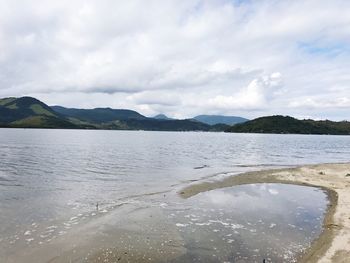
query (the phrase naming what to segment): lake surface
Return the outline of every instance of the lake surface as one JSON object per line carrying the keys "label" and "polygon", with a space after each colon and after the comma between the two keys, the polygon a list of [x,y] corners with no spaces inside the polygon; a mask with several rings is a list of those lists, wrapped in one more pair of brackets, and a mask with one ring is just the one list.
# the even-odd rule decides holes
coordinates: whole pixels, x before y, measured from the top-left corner
{"label": "lake surface", "polygon": [[[0,129],[0,253],[10,261],[19,250],[31,249],[67,235],[82,225],[93,221],[95,217],[116,213],[121,206],[126,204],[135,208],[146,208],[165,204],[162,213],[166,213],[168,208],[180,201],[175,192],[195,180],[213,180],[247,171],[296,165],[329,162],[348,162],[350,158],[350,137],[344,136],[290,135],[238,134],[191,132],[96,131],[67,130]],[[183,202],[183,206],[205,199],[209,197],[204,193]],[[323,193],[316,198],[325,198]],[[320,218],[317,213],[314,218]]]}

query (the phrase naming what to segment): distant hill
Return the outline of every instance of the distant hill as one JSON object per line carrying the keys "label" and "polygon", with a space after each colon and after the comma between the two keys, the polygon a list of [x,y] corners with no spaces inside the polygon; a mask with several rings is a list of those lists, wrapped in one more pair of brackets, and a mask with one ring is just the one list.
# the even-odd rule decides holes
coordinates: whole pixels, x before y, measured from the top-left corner
{"label": "distant hill", "polygon": [[[121,130],[143,130],[166,131],[220,131],[250,133],[285,133],[308,134],[323,134],[350,135],[350,122],[345,121],[341,122],[305,120],[300,120],[287,116],[271,116],[258,118],[250,121],[240,117],[218,116],[203,115],[195,117],[195,119],[178,120],[169,118],[164,115],[157,118],[148,118],[133,110],[104,108],[88,109],[82,109],[66,108],[59,106],[50,107],[41,101],[31,97],[25,97],[17,98],[12,97],[8,98],[0,99],[0,127],[42,128],[104,129]],[[221,123],[228,120],[242,122],[231,126]]]}
{"label": "distant hill", "polygon": [[66,108],[59,106],[52,106],[51,108],[58,113],[63,115],[73,123],[78,126],[91,129],[106,129],[129,130],[147,130],[170,131],[225,131],[230,126],[212,126],[192,119],[182,120],[171,119],[162,114],[156,118],[148,118],[135,111],[122,109],[99,108],[93,109],[84,109]]}
{"label": "distant hill", "polygon": [[97,123],[103,123],[117,120],[140,119],[148,119],[144,116],[135,111],[124,109],[99,108],[91,109],[86,109],[66,108],[59,106],[53,106],[50,108],[56,112],[66,116],[76,118],[82,121]]}
{"label": "distant hill", "polygon": [[52,110],[51,108],[42,102],[36,99],[31,97],[27,97],[15,98],[8,98],[0,99],[0,127],[20,127],[43,128],[76,128],[76,126],[61,115]]}
{"label": "distant hill", "polygon": [[[123,121],[130,129],[137,130],[148,130],[169,131],[217,131],[214,127],[212,130],[212,126],[199,122],[194,121],[189,119],[185,120],[159,120],[150,118],[148,119],[139,120],[131,119]],[[222,132],[225,128],[221,130]]]}
{"label": "distant hill", "polygon": [[174,119],[170,118],[163,114],[159,114],[153,117],[154,119],[165,120],[172,120]]}
{"label": "distant hill", "polygon": [[345,121],[339,122],[335,122],[327,120],[325,121],[303,120],[299,120],[288,116],[283,116],[277,115],[275,116],[262,117],[243,123],[237,124],[233,126],[226,130],[227,132],[250,133],[266,133],[289,134],[322,134],[345,135],[350,135],[350,122]]}
{"label": "distant hill", "polygon": [[249,120],[241,117],[233,116],[232,116],[210,115],[199,115],[193,118],[196,120],[210,125],[220,124],[233,125],[238,123],[242,123],[247,121]]}

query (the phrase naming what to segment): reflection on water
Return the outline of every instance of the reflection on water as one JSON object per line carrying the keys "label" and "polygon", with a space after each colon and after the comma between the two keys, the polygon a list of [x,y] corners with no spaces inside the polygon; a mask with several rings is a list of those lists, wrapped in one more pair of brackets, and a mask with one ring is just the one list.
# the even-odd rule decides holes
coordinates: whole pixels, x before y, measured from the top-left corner
{"label": "reflection on water", "polygon": [[295,262],[297,256],[320,234],[325,211],[328,203],[326,193],[316,188],[292,185],[274,184],[255,184],[215,190],[199,194],[187,200],[185,204],[179,203],[177,208],[172,206],[167,207],[168,216],[176,225],[184,238],[187,253],[175,262],[193,261],[206,262],[262,262],[263,258],[268,262]]}
{"label": "reflection on water", "polygon": [[[82,224],[94,220],[97,214],[109,214],[124,203],[134,203],[141,207],[146,208],[164,199],[162,194],[152,195],[152,202],[148,197],[154,193],[165,193],[168,199],[174,200],[176,191],[191,182],[199,180],[217,180],[223,177],[247,171],[299,164],[326,162],[342,162],[350,160],[350,136],[321,136],[207,133],[193,132],[184,133],[178,132],[95,131],[69,130],[0,129],[0,255],[10,255],[16,251],[48,243],[56,238],[65,236]],[[189,226],[202,227],[189,222],[195,222],[195,218],[187,222],[185,216],[183,221],[178,221],[178,228],[185,233]],[[277,223],[268,230],[266,235],[280,229]],[[246,192],[239,195],[248,200],[254,197],[251,190],[249,196]],[[224,200],[228,195],[219,193],[213,200]],[[200,197],[195,197],[186,203],[191,207],[191,202]],[[201,208],[206,209],[204,203],[198,199]],[[237,228],[236,231],[243,235],[244,229]],[[240,206],[235,212],[244,211],[244,207]],[[221,242],[228,244],[229,235]],[[239,246],[236,239],[229,244]],[[217,221],[223,211],[214,210],[218,213]],[[96,203],[99,203],[99,210],[96,214]],[[214,238],[202,237],[209,242]],[[253,244],[255,239],[244,240]],[[247,226],[237,219],[237,224]],[[188,246],[194,246],[195,242],[190,242]],[[215,226],[213,221],[208,227]],[[215,204],[218,208],[224,204]],[[175,215],[182,214],[180,210]],[[248,216],[250,211],[245,211]]]}

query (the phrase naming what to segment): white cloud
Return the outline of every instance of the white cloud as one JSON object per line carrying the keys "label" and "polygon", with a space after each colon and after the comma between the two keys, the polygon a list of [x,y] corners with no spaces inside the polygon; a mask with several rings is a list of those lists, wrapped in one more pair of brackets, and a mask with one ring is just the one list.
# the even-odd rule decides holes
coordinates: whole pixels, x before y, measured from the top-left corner
{"label": "white cloud", "polygon": [[[184,0],[150,1],[133,0],[127,1],[60,0],[46,1],[39,5],[33,0],[14,1],[0,0],[0,97],[7,96],[35,95],[49,103],[80,107],[119,106],[140,110],[145,114],[153,114],[161,111],[169,115],[187,117],[201,113],[240,114],[250,118],[260,114],[280,113],[295,115],[309,115],[307,108],[317,109],[325,105],[328,113],[338,118],[346,116],[342,110],[337,117],[335,111],[339,108],[347,108],[350,95],[350,2],[345,0],[275,1]],[[313,117],[318,117],[318,113],[314,110]]]}
{"label": "white cloud", "polygon": [[332,108],[350,108],[350,98],[346,97],[341,97],[328,99],[326,98],[320,99],[316,99],[308,97],[304,98],[301,98],[297,100],[292,100],[289,105],[290,107],[295,108],[317,109]]}
{"label": "white cloud", "polygon": [[145,91],[143,92],[138,93],[128,96],[126,99],[131,102],[136,104],[145,105],[153,105],[172,106],[176,106],[180,104],[181,103],[181,99],[175,94],[163,91]]}
{"label": "white cloud", "polygon": [[281,84],[281,75],[278,71],[268,76],[263,76],[259,78],[252,80],[250,84],[246,87],[237,92],[236,94],[231,96],[227,96],[219,95],[214,98],[209,100],[209,105],[210,105],[216,108],[229,109],[249,109],[253,110],[266,108],[268,105],[267,103],[272,99],[277,90]]}

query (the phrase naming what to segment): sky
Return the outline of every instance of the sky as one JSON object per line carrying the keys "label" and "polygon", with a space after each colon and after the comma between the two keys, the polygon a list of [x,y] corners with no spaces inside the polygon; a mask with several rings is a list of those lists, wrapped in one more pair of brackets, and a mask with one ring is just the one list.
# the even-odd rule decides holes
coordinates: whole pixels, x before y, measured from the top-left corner
{"label": "sky", "polygon": [[186,118],[201,114],[235,115],[249,118],[277,114],[289,115],[299,118],[350,120],[350,1],[346,0],[245,0],[207,0],[130,0],[126,1],[104,0],[53,0],[47,1],[25,0],[0,0],[0,97],[33,96],[48,104],[80,108],[108,107],[133,109],[147,116],[163,113],[171,117]]}

